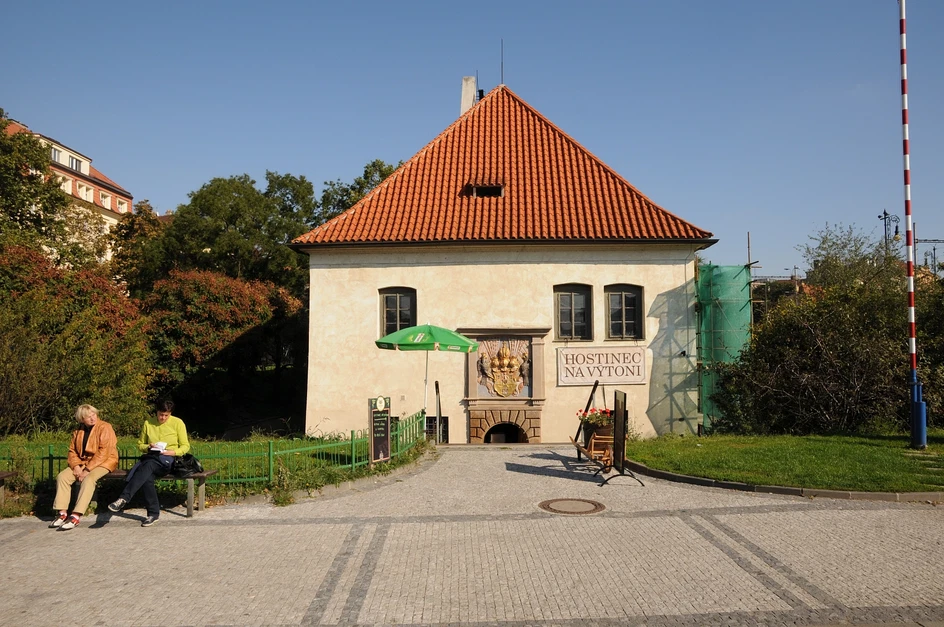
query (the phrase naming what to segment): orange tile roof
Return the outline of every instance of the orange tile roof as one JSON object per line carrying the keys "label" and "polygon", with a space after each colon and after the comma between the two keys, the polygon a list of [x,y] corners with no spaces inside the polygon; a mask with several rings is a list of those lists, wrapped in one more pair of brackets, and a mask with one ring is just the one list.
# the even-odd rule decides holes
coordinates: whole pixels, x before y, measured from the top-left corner
{"label": "orange tile roof", "polygon": [[131,197],[130,193],[98,170],[94,166],[89,165],[90,174],[91,178],[104,183],[118,191],[122,192],[130,197]]}
{"label": "orange tile roof", "polygon": [[[86,157],[89,161],[89,179],[106,185],[112,188],[116,192],[126,195],[129,199],[133,198],[129,192],[91,165],[91,159]],[[8,124],[5,129],[6,135],[12,135],[21,132],[28,132],[43,138],[56,144],[65,147],[65,145],[52,139],[34,132],[29,129],[26,125],[11,119],[7,118]],[[52,167],[69,176],[82,176],[81,173],[61,166],[61,164],[52,164]],[[67,150],[72,150],[78,154],[82,154],[70,148]],[[95,204],[100,205],[100,201],[96,201]]]}
{"label": "orange tile roof", "polygon": [[8,135],[12,135],[16,133],[23,132],[30,132],[29,128],[22,124],[14,120],[7,118],[8,125],[5,128],[5,133]]}
{"label": "orange tile roof", "polygon": [[[514,242],[701,241],[710,245],[712,235],[661,208],[505,86],[499,85],[349,210],[291,242],[299,248],[322,244]],[[471,188],[485,185],[503,185],[502,197],[474,197]]]}

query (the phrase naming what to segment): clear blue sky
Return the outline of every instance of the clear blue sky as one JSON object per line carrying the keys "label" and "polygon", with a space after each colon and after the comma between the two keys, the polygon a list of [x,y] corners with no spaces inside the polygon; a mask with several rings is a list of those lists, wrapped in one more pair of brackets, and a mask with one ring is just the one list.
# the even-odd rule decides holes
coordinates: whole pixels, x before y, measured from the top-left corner
{"label": "clear blue sky", "polygon": [[[0,105],[9,115],[91,157],[96,168],[163,213],[188,201],[188,195],[212,178],[246,173],[263,182],[266,169],[306,176],[320,189],[324,180],[351,180],[372,160],[406,161],[459,115],[461,76],[477,74],[486,92],[501,82],[501,39],[504,43],[504,83],[664,208],[714,233],[720,242],[705,252],[704,259],[724,265],[747,262],[747,232],[762,275],[786,275],[803,260],[795,248],[828,223],[853,224],[880,237],[882,209],[903,216],[899,70],[898,6],[896,0],[690,0],[410,2],[247,2],[204,0],[166,3],[88,2],[14,3],[4,8]],[[944,238],[944,1],[910,0],[907,4],[913,203],[918,238]]]}

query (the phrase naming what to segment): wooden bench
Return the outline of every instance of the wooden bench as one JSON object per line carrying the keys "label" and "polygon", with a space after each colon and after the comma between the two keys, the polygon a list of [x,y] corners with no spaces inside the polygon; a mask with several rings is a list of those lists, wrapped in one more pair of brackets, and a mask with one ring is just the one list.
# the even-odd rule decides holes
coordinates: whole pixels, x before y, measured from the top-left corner
{"label": "wooden bench", "polygon": [[14,471],[0,471],[0,507],[2,507],[5,501],[5,480],[15,475]]}
{"label": "wooden bench", "polygon": [[[207,478],[219,472],[218,468],[197,473],[185,478],[177,477],[171,474],[159,478],[159,480],[187,481],[187,517],[192,517],[194,509],[205,510],[205,483]],[[122,479],[127,478],[128,470],[119,469],[108,473],[103,479],[119,478]],[[197,507],[194,506],[195,488],[195,481],[196,485]]]}
{"label": "wooden bench", "polygon": [[571,437],[570,441],[577,449],[581,453],[586,456],[588,460],[599,467],[598,472],[607,472],[613,465],[613,446],[614,440],[612,435],[600,435],[593,433],[587,446],[585,447]]}

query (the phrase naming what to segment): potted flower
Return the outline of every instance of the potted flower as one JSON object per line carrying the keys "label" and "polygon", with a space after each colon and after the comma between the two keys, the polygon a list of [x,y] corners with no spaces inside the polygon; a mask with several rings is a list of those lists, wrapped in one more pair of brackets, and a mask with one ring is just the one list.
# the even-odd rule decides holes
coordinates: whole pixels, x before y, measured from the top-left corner
{"label": "potted flower", "polygon": [[581,423],[584,442],[584,446],[589,446],[590,439],[595,432],[601,435],[613,435],[613,430],[614,418],[610,409],[604,409],[592,408],[586,411],[578,411],[577,415]]}

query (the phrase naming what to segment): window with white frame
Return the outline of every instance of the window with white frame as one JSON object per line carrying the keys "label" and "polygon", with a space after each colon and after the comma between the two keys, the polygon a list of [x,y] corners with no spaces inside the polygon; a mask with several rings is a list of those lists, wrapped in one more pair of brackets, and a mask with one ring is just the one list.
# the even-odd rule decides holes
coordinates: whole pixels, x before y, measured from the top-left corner
{"label": "window with white frame", "polygon": [[57,163],[61,163],[61,151],[53,146],[51,149],[51,158],[52,162]]}
{"label": "window with white frame", "polygon": [[111,196],[104,192],[99,192],[99,198],[102,206],[107,209],[111,209]]}
{"label": "window with white frame", "polygon": [[116,199],[117,212],[121,213],[125,213],[128,211],[128,207],[127,202],[121,199]]}
{"label": "window with white frame", "polygon": [[81,171],[82,165],[82,161],[73,156],[69,156],[69,167],[77,171]]}
{"label": "window with white frame", "polygon": [[73,191],[73,179],[68,177],[60,176],[60,182],[61,188],[66,194],[72,195]]}
{"label": "window with white frame", "polygon": [[78,197],[89,202],[93,202],[93,188],[84,183],[79,182],[76,186],[76,189]]}

